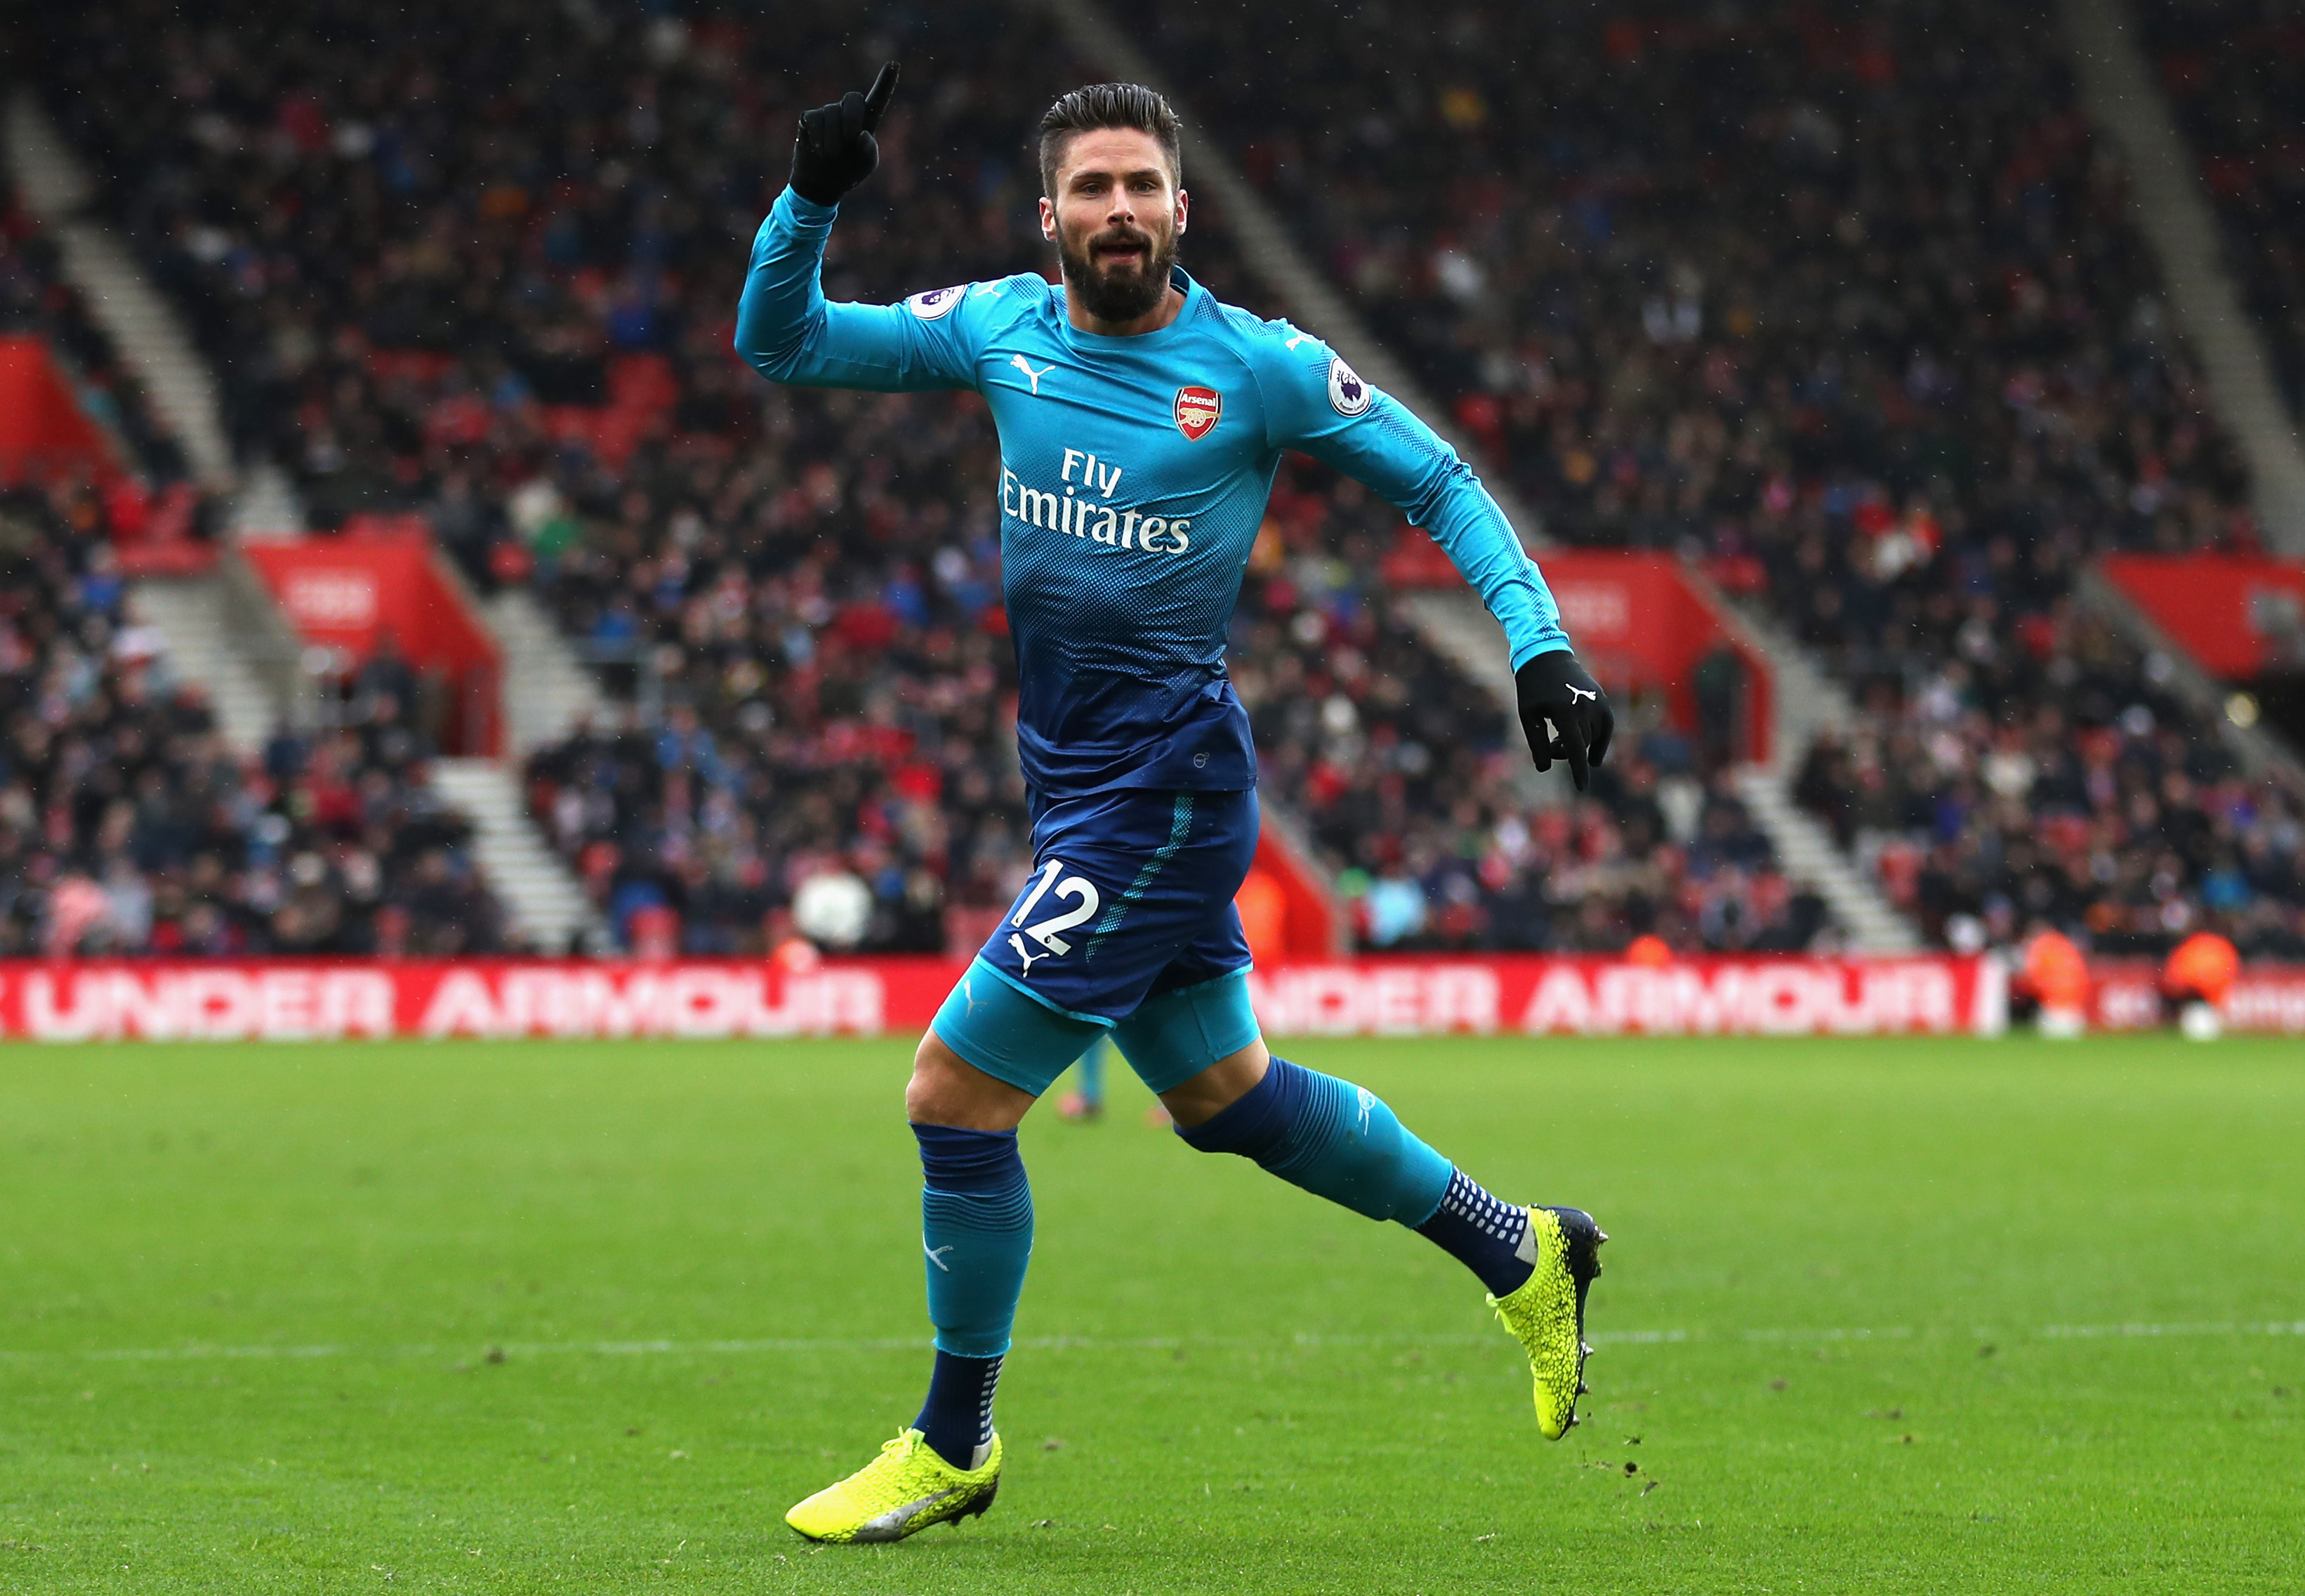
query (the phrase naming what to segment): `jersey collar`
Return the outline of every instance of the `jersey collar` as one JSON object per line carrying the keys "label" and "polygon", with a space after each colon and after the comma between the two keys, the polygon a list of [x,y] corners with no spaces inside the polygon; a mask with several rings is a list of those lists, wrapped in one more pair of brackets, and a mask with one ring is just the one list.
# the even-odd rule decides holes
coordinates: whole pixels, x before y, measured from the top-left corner
{"label": "jersey collar", "polygon": [[1117,350],[1157,348],[1180,334],[1187,320],[1195,310],[1195,301],[1207,293],[1179,265],[1171,267],[1170,284],[1185,293],[1186,301],[1176,317],[1167,326],[1145,334],[1121,335],[1101,335],[1074,327],[1065,310],[1061,297],[1066,286],[1059,281],[1058,322],[1065,337],[1077,347]]}

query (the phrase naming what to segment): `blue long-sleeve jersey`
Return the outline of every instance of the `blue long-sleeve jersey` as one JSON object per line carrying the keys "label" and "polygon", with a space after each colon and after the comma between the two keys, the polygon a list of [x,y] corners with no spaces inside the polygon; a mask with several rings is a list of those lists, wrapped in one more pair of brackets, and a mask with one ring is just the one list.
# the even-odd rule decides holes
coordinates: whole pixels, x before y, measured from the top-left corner
{"label": "blue long-sleeve jersey", "polygon": [[776,382],[880,391],[974,388],[990,403],[1000,439],[1003,591],[1019,670],[1019,756],[1028,784],[1050,801],[1118,788],[1237,791],[1254,786],[1257,770],[1247,717],[1228,677],[1223,652],[1238,589],[1282,451],[1297,448],[1370,486],[1437,540],[1505,628],[1513,665],[1569,643],[1550,591],[1501,511],[1454,451],[1397,402],[1365,384],[1317,337],[1220,302],[1179,270],[1186,302],[1171,325],[1140,335],[1107,337],[1070,325],[1061,290],[1033,273],[934,290],[888,307],[827,303],[819,284],[823,248],[837,210],[785,191],[756,236],[735,335],[739,355]]}

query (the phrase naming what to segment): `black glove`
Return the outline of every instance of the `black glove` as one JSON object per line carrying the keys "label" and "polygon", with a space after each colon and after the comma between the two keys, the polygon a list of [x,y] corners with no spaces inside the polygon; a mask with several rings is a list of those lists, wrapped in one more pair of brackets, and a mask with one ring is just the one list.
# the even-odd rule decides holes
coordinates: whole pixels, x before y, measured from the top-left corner
{"label": "black glove", "polygon": [[804,112],[800,119],[789,184],[799,196],[819,204],[832,205],[871,175],[878,165],[878,147],[873,134],[899,78],[898,63],[885,64],[869,91],[863,94],[851,90],[838,102]]}
{"label": "black glove", "polygon": [[1561,649],[1541,654],[1522,665],[1515,674],[1518,711],[1538,771],[1550,770],[1553,758],[1565,758],[1576,789],[1586,789],[1590,768],[1602,763],[1613,733],[1613,712],[1603,692],[1570,650]]}

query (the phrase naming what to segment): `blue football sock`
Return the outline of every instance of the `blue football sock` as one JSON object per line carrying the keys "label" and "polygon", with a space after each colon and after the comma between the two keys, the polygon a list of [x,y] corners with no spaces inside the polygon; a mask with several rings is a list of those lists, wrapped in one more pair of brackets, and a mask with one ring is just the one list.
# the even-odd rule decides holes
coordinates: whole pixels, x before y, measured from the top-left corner
{"label": "blue football sock", "polygon": [[1492,1295],[1501,1298],[1518,1287],[1533,1272],[1535,1259],[1527,1210],[1496,1198],[1459,1169],[1454,1171],[1439,1209],[1416,1229],[1472,1269]]}
{"label": "blue football sock", "polygon": [[1238,1153],[1287,1181],[1376,1220],[1394,1219],[1414,1229],[1430,1219],[1440,1207],[1453,1174],[1452,1165],[1406,1130],[1385,1103],[1362,1088],[1274,1057],[1260,1083],[1204,1124],[1177,1133],[1199,1151]]}
{"label": "blue football sock", "polygon": [[970,1358],[938,1351],[925,1403],[913,1427],[921,1430],[928,1446],[956,1466],[972,1469],[981,1465],[994,1434],[991,1411],[1003,1357]]}
{"label": "blue football sock", "polygon": [[991,1406],[1002,1356],[1007,1352],[1033,1239],[1033,1209],[1014,1131],[996,1133],[915,1124],[924,1171],[923,1243],[929,1307],[939,1356],[929,1399],[916,1424],[940,1456],[961,1468],[978,1467],[977,1455],[991,1438]]}

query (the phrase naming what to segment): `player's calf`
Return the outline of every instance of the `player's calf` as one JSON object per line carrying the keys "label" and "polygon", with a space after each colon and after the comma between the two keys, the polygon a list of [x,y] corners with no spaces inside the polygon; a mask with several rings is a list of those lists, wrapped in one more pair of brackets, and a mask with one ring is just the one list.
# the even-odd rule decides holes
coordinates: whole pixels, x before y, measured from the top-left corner
{"label": "player's calf", "polygon": [[1178,1135],[1198,1150],[1242,1155],[1278,1176],[1374,1219],[1399,1221],[1415,1227],[1439,1210],[1453,1173],[1451,1164],[1404,1128],[1389,1107],[1367,1090],[1273,1057],[1260,1080],[1222,1110],[1195,1125],[1178,1124]]}
{"label": "player's calf", "polygon": [[1274,1057],[1261,1078],[1222,1109],[1193,1125],[1178,1124],[1178,1134],[1196,1150],[1245,1156],[1281,1178],[1376,1220],[1392,1220],[1416,1230],[1467,1265],[1489,1290],[1489,1300],[1530,1358],[1540,1430],[1555,1439],[1574,1423],[1574,1401],[1583,1389],[1583,1317],[1589,1282],[1599,1274],[1597,1249],[1604,1236],[1581,1210],[1524,1208],[1502,1202],[1407,1130],[1386,1104],[1365,1089]]}

